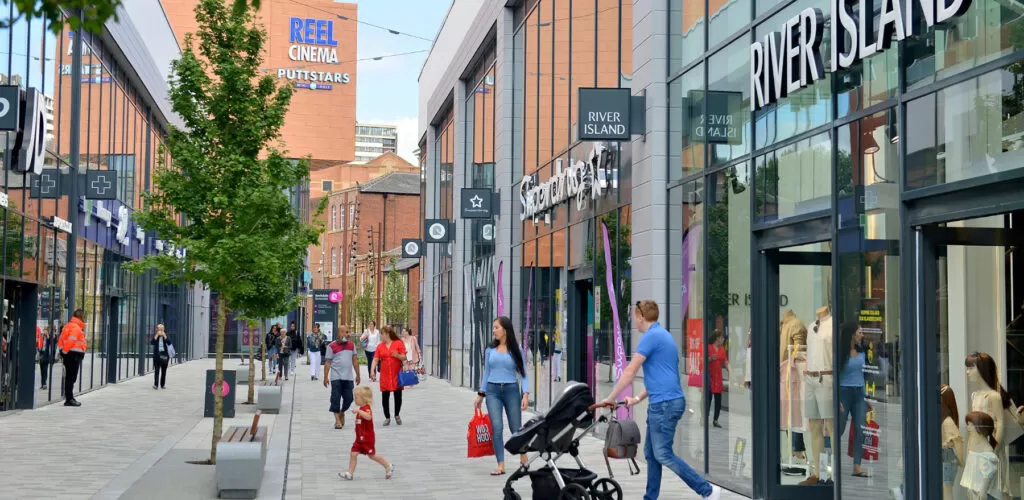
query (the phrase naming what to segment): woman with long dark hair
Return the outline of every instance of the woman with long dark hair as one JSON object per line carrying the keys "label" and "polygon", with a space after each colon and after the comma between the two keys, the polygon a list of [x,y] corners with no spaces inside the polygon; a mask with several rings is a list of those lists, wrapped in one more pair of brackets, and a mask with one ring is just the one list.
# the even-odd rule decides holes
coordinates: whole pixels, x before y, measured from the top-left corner
{"label": "woman with long dark hair", "polygon": [[[517,341],[511,319],[503,316],[494,320],[492,324],[493,339],[484,353],[484,370],[480,388],[474,407],[479,410],[485,400],[493,431],[493,443],[497,467],[490,475],[505,475],[503,437],[504,426],[502,412],[504,411],[509,423],[509,430],[513,434],[520,430],[522,421],[522,412],[528,407],[528,378],[526,374],[523,354]],[[525,463],[527,455],[521,455],[521,463]]]}
{"label": "woman with long dark hair", "polygon": [[839,386],[840,414],[839,426],[840,432],[845,432],[848,417],[852,416],[853,446],[851,450],[853,455],[853,477],[869,477],[861,468],[861,462],[863,457],[864,435],[864,428],[866,424],[867,406],[865,398],[865,384],[864,369],[866,358],[863,343],[863,334],[858,324],[854,323],[844,323],[840,328],[840,377]]}

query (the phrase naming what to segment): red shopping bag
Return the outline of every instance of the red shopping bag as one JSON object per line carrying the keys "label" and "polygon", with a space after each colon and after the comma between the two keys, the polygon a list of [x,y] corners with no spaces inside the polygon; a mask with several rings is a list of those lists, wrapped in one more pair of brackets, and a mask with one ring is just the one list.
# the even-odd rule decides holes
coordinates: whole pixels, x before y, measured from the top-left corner
{"label": "red shopping bag", "polygon": [[[864,433],[864,441],[862,455],[862,460],[875,461],[879,460],[879,425],[874,419],[874,413],[869,404],[869,410],[867,414],[866,421],[863,431]],[[849,433],[847,453],[849,457],[853,457],[854,437],[854,433],[856,429],[852,420],[849,427]]]}
{"label": "red shopping bag", "polygon": [[470,420],[467,433],[468,450],[467,457],[472,458],[484,457],[494,455],[492,426],[489,417],[477,409],[472,419]]}

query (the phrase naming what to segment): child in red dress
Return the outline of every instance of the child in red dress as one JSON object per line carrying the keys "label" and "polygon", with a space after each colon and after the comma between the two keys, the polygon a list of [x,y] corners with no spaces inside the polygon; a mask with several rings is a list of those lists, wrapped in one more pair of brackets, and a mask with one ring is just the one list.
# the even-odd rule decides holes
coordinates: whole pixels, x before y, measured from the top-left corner
{"label": "child in red dress", "polygon": [[355,429],[356,439],[351,448],[349,470],[343,473],[339,473],[339,477],[346,480],[353,480],[359,454],[370,456],[371,460],[385,467],[385,479],[391,479],[395,466],[382,457],[376,454],[375,445],[375,435],[372,414],[372,390],[367,386],[359,386],[354,389],[354,400],[356,404],[352,411],[356,419]]}

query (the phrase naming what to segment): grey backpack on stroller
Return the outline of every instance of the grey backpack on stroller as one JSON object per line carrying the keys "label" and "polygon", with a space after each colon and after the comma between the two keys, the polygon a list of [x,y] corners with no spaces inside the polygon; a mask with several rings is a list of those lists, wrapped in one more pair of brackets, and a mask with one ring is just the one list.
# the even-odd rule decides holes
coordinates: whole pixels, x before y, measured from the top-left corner
{"label": "grey backpack on stroller", "polygon": [[630,475],[640,474],[640,468],[635,458],[639,449],[641,441],[641,433],[637,424],[629,419],[613,419],[609,421],[605,438],[604,455],[610,478],[614,476],[610,464],[609,458],[620,459],[626,459],[629,467]]}

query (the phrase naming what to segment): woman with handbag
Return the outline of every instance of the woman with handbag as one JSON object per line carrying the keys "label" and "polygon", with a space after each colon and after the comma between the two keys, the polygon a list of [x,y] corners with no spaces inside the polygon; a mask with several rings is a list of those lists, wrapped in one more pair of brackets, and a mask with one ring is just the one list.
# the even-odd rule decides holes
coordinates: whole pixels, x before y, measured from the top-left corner
{"label": "woman with handbag", "polygon": [[156,327],[156,332],[151,342],[153,349],[154,371],[154,382],[153,389],[165,389],[166,375],[170,357],[169,350],[172,344],[166,334],[164,325],[159,323]]}
{"label": "woman with handbag", "polygon": [[[479,411],[485,400],[493,434],[492,440],[498,467],[491,472],[492,476],[505,475],[503,430],[504,426],[502,411],[507,419],[510,432],[514,434],[520,430],[522,422],[522,412],[528,408],[529,383],[522,351],[517,341],[511,320],[503,315],[492,322],[492,339],[484,353],[484,371],[481,381],[481,386],[474,404],[475,411]],[[526,464],[527,455],[520,455],[520,464]]]}
{"label": "woman with handbag", "polygon": [[370,380],[374,381],[379,367],[380,381],[379,385],[382,395],[382,403],[385,419],[383,426],[389,426],[391,421],[390,396],[394,393],[395,411],[395,420],[398,425],[402,425],[400,414],[402,403],[402,387],[398,384],[399,374],[407,357],[405,346],[394,327],[385,326],[382,333],[385,337],[376,348],[374,357],[370,371]]}

